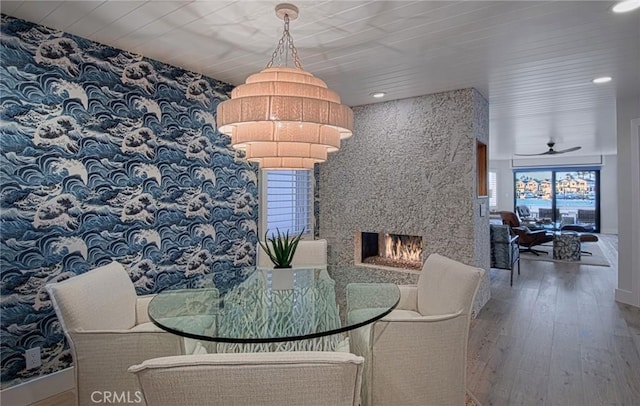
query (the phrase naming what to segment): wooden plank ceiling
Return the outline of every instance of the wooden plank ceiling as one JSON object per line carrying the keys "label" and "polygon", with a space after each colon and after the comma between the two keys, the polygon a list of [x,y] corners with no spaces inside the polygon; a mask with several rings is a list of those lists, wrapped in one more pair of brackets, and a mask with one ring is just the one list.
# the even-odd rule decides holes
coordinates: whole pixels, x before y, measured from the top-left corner
{"label": "wooden plank ceiling", "polygon": [[[474,86],[490,101],[491,129],[490,156],[494,159],[511,159],[514,154],[546,151],[546,142],[553,138],[559,150],[581,144],[582,149],[572,155],[616,154],[615,119],[616,98],[640,95],[640,10],[620,15],[611,12],[612,2],[592,1],[578,2],[498,1],[442,2],[420,1],[299,1],[300,18],[291,22],[291,32],[306,70],[321,78],[351,106],[378,102],[370,93],[381,91],[388,93],[383,100],[397,99]],[[2,12],[201,73],[237,85],[266,64],[282,32],[282,23],[274,14],[275,1],[2,1]],[[592,78],[606,75],[615,78],[611,83],[597,86],[591,83]]]}

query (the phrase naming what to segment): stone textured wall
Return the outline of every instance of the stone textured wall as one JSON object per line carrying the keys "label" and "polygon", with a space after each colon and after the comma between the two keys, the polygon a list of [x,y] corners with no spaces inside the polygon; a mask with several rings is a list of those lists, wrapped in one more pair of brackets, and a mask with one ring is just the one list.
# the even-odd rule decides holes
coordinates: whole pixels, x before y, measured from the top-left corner
{"label": "stone textured wall", "polygon": [[[488,110],[486,101],[475,89],[464,89],[418,97],[355,107],[355,125],[354,136],[344,142],[341,151],[329,156],[328,162],[320,166],[320,237],[329,240],[329,260],[333,274],[339,279],[349,280],[353,278],[336,275],[342,271],[354,273],[354,238],[356,232],[384,232],[422,236],[424,249],[423,258],[435,252],[489,270],[489,237],[488,216],[480,218],[479,203],[476,192],[476,136],[488,144]],[[488,300],[488,289],[480,296],[477,309]],[[380,272],[370,272],[379,276]]]}
{"label": "stone textured wall", "polygon": [[[474,194],[475,198],[474,233],[474,252],[475,266],[482,268],[488,271],[490,268],[490,230],[488,218],[489,202],[489,197],[478,197],[476,181],[476,188]],[[475,139],[485,144],[489,149],[489,105],[486,99],[478,92],[474,88],[473,93],[473,102],[474,106],[473,119],[473,134]],[[490,296],[490,283],[488,274],[481,284],[477,293],[475,309],[476,313],[480,310],[481,306],[489,300]],[[480,205],[484,205],[486,212],[480,215]]]}

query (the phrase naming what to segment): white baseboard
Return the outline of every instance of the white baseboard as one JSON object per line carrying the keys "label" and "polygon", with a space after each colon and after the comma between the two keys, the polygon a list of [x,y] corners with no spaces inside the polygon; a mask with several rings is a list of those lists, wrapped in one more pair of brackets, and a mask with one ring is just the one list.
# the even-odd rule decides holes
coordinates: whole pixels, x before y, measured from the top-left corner
{"label": "white baseboard", "polygon": [[39,377],[33,379],[0,391],[0,404],[4,405],[21,406],[26,406],[45,399],[52,396],[71,390],[75,388],[75,380],[73,366],[63,370]]}
{"label": "white baseboard", "polygon": [[637,307],[640,307],[640,303],[638,301],[634,292],[626,290],[620,289],[616,289],[615,292],[615,299],[618,303],[619,302]]}

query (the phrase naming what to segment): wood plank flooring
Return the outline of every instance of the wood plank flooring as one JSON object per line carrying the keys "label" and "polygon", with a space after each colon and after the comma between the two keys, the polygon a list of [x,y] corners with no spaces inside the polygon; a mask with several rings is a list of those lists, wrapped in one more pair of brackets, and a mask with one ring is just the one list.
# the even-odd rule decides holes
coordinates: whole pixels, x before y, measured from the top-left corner
{"label": "wood plank flooring", "polygon": [[491,270],[491,299],[472,323],[468,351],[467,387],[483,405],[640,405],[640,309],[620,304],[614,301],[614,293],[617,282],[617,237],[604,235],[598,243],[612,266],[608,268],[573,264],[522,260],[521,276],[515,276],[513,287],[509,287],[509,272],[505,270]]}
{"label": "wood plank flooring", "polygon": [[[593,405],[640,405],[640,309],[622,305],[614,301],[614,292],[617,282],[617,237],[603,235],[598,243],[612,266],[604,267],[522,260],[521,276],[514,275],[514,287],[509,287],[509,272],[505,270],[491,270],[492,297],[471,325],[468,358],[467,387],[483,405],[565,405],[570,406]],[[39,402],[36,406],[62,406],[73,405],[73,391]]]}
{"label": "wood plank flooring", "polygon": [[67,391],[62,393],[48,398],[34,404],[31,406],[75,406],[76,404],[75,395],[75,391]]}

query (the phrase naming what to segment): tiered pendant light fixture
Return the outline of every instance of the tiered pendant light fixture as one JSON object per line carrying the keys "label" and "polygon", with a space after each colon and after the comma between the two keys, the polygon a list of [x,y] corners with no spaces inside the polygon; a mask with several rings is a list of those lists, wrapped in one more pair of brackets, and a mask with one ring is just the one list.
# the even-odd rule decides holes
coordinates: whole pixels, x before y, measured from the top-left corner
{"label": "tiered pendant light fixture", "polygon": [[[329,152],[337,151],[340,147],[340,141],[351,136],[353,128],[353,111],[347,106],[340,104],[340,97],[321,80],[304,70],[289,31],[289,21],[298,18],[298,8],[290,4],[281,4],[276,7],[276,15],[284,20],[284,32],[265,69],[248,77],[245,83],[235,88],[231,93],[231,99],[220,103],[217,108],[217,119],[219,131],[231,137],[231,145],[236,149],[245,151],[247,160],[259,163],[261,169],[313,169],[314,164],[324,162]],[[288,60],[289,52],[296,67],[273,66],[275,59]]]}

